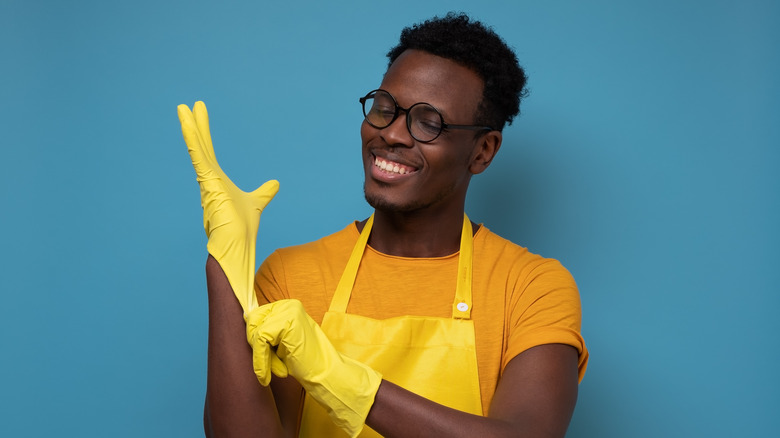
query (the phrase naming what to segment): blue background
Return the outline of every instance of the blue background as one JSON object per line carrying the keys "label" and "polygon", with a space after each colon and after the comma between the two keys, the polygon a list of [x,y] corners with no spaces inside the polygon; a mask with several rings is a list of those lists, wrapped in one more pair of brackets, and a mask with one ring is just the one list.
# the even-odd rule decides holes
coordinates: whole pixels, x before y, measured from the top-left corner
{"label": "blue background", "polygon": [[[555,1],[324,2],[200,1],[71,2],[4,0],[0,4],[0,164],[0,225],[2,230],[0,330],[0,436],[199,436],[205,380],[207,312],[203,265],[206,257],[198,190],[176,116],[176,104],[204,100],[209,107],[216,152],[225,171],[248,190],[273,177],[281,181],[281,191],[262,217],[257,262],[277,247],[313,240],[370,214],[362,196],[358,97],[377,86],[387,64],[384,56],[402,27],[448,10],[464,10],[492,25],[514,48],[529,74],[531,92],[492,167],[472,182],[468,210],[473,219],[540,254],[560,259],[578,279],[584,308],[583,332],[592,355],[569,433],[571,437],[769,436],[780,427],[780,387],[778,380],[780,178],[777,170],[780,157],[780,5],[769,1]],[[313,95],[322,100],[322,110],[313,115],[300,112]]]}

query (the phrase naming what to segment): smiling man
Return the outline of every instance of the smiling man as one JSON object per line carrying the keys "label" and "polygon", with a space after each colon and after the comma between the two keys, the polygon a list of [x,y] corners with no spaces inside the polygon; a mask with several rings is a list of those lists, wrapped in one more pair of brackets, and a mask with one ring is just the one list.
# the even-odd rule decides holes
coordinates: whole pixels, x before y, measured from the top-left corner
{"label": "smiling man", "polygon": [[578,381],[584,375],[588,354],[580,333],[581,314],[578,291],[570,273],[555,260],[543,258],[492,233],[486,226],[469,221],[464,212],[470,178],[486,170],[502,146],[502,129],[517,115],[527,79],[511,49],[490,29],[464,15],[449,14],[403,30],[399,44],[389,52],[389,68],[377,88],[359,99],[365,117],[361,129],[365,197],[375,214],[317,242],[275,251],[261,266],[254,281],[258,307],[246,313],[246,328],[234,286],[225,262],[211,248],[207,268],[210,307],[208,384],[204,422],[208,436],[351,436],[564,436],[576,403]]}

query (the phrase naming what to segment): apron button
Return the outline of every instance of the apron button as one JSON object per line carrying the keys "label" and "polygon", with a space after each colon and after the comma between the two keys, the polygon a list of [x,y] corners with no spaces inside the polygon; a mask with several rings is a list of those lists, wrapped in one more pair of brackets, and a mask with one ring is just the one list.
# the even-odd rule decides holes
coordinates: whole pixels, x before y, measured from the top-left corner
{"label": "apron button", "polygon": [[466,312],[469,308],[468,304],[467,304],[463,302],[457,304],[457,309],[462,312]]}

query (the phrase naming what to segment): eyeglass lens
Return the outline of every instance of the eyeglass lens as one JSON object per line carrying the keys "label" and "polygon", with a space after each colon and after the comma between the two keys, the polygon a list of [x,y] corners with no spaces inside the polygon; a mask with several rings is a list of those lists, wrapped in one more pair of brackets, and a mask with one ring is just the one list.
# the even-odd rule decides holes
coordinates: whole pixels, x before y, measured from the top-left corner
{"label": "eyeglass lens", "polygon": [[398,106],[390,94],[382,90],[378,90],[368,94],[362,101],[364,114],[368,123],[377,129],[382,129],[390,125],[398,116],[401,111],[407,112],[406,125],[412,137],[421,142],[427,142],[435,139],[441,134],[443,121],[441,115],[433,106],[423,103],[418,103],[406,110]]}

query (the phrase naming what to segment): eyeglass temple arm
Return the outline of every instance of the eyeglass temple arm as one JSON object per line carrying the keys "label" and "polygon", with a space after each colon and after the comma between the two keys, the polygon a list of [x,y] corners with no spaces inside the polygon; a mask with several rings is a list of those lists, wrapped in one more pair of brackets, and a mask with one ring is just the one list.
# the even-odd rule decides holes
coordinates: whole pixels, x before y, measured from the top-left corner
{"label": "eyeglass temple arm", "polygon": [[492,127],[475,125],[465,125],[447,124],[443,124],[442,127],[444,129],[455,129],[478,130],[494,130]]}

